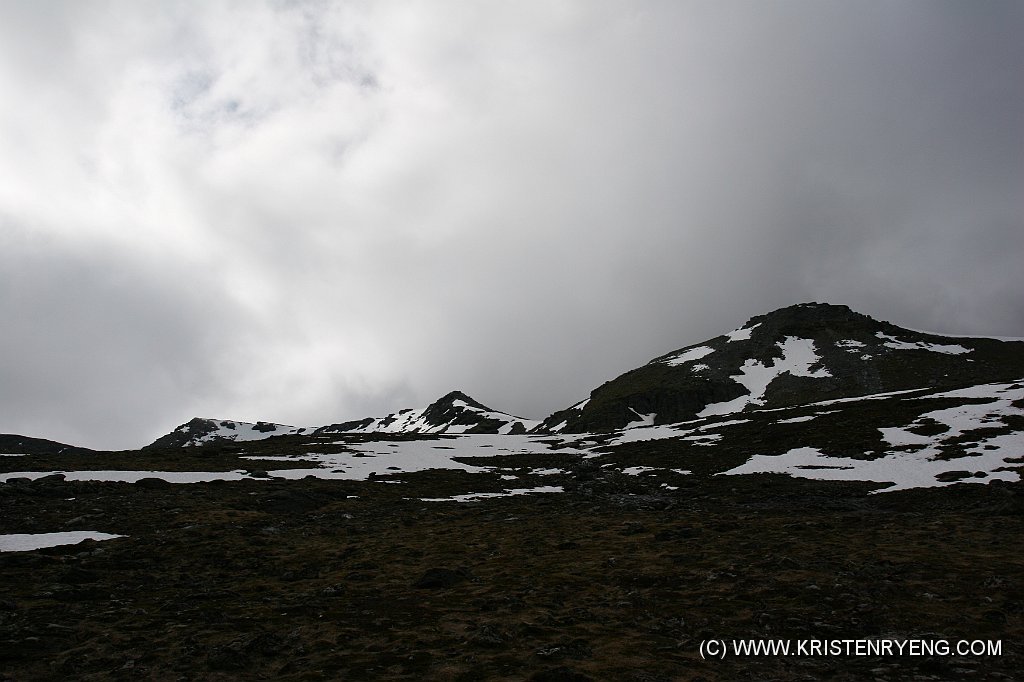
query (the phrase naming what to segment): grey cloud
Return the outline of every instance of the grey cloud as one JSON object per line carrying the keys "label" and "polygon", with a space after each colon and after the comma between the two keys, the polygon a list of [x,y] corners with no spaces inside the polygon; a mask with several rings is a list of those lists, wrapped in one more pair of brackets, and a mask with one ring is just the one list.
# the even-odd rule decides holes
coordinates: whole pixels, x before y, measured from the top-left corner
{"label": "grey cloud", "polygon": [[151,432],[153,420],[174,418],[175,404],[202,400],[212,389],[217,358],[225,351],[218,343],[228,340],[225,331],[237,323],[231,314],[186,285],[202,279],[200,274],[147,268],[115,255],[76,251],[49,244],[44,249],[4,239],[2,256],[3,284],[0,306],[5,324],[0,340],[4,405],[4,430],[78,443],[114,447],[135,447]]}
{"label": "grey cloud", "polygon": [[[7,53],[0,71],[0,98],[24,104],[0,114],[0,211],[24,241],[3,260],[16,294],[0,298],[4,317],[20,316],[22,332],[5,336],[0,430],[60,435],[95,445],[152,437],[194,414],[314,425],[422,404],[456,387],[497,408],[536,418],[574,402],[599,383],[661,353],[727,331],[753,315],[798,301],[829,300],[899,323],[937,331],[1024,336],[1021,269],[1024,169],[1022,8],[1016,3],[691,2],[687,3],[451,3],[193,3],[146,8],[133,3],[52,3],[49,14],[26,2],[0,9]],[[68,288],[81,292],[83,308],[69,310],[58,294]],[[130,393],[132,428],[118,408]],[[58,345],[80,325],[75,343]]]}

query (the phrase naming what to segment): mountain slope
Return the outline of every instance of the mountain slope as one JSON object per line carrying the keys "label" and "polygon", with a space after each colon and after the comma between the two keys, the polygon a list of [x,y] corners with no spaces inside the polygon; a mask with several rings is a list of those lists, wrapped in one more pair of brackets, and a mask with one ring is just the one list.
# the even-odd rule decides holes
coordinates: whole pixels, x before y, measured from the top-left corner
{"label": "mountain slope", "polygon": [[979,338],[951,338],[904,329],[855,312],[845,306],[811,303],[792,306],[753,318],[733,332],[668,353],[593,390],[590,398],[545,419],[537,431],[576,433],[620,429],[629,426],[665,424],[759,408],[774,408],[923,387],[954,387],[998,381],[1010,381],[1024,375],[1024,342]]}

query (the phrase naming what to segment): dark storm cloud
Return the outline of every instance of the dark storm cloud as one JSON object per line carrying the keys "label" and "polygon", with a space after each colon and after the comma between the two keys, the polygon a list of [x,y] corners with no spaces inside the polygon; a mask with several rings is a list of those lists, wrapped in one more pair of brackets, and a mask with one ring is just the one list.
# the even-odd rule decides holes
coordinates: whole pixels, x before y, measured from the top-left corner
{"label": "dark storm cloud", "polygon": [[0,11],[0,99],[20,105],[0,110],[0,205],[4,272],[0,314],[18,324],[2,334],[0,429],[102,446],[138,445],[195,414],[316,425],[422,404],[456,387],[497,408],[536,418],[581,399],[595,385],[654,356],[729,330],[753,315],[802,300],[832,301],[904,325],[944,332],[1024,336],[1020,256],[1024,251],[1024,87],[1023,11],[1018,3],[921,3],[760,2],[600,3],[190,3],[146,7],[129,3],[8,3]]}

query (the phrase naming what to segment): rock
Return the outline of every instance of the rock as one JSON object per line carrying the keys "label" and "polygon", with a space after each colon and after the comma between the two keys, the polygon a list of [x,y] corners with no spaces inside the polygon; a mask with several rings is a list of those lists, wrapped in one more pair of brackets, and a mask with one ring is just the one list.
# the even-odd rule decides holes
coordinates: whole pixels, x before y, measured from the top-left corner
{"label": "rock", "polygon": [[417,589],[437,589],[448,588],[465,581],[469,577],[467,573],[460,569],[438,568],[431,568],[426,570],[422,576],[416,581],[411,586]]}
{"label": "rock", "polygon": [[138,480],[135,484],[137,487],[145,489],[162,489],[169,488],[173,485],[171,483],[163,479],[152,477],[146,477]]}

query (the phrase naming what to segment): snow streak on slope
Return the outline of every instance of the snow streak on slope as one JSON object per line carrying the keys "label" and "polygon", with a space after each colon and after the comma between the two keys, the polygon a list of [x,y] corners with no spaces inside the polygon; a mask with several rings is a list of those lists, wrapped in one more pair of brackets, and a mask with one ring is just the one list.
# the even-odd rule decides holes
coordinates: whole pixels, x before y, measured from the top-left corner
{"label": "snow streak on slope", "polygon": [[922,350],[954,355],[969,353],[972,350],[959,345],[948,345],[929,343],[921,341],[913,342],[904,341],[880,332],[875,335],[884,341],[883,345],[888,348],[898,350]]}
{"label": "snow streak on slope", "polygon": [[813,340],[789,336],[777,346],[783,351],[783,357],[772,364],[766,365],[758,361],[748,359],[740,369],[741,374],[730,377],[747,388],[748,394],[729,401],[707,405],[697,416],[704,417],[739,412],[751,405],[762,405],[765,392],[770,383],[780,375],[787,372],[795,376],[817,378],[832,376],[823,368],[812,372],[809,367],[821,361],[816,353]]}
{"label": "snow streak on slope", "polygon": [[751,333],[762,323],[757,323],[749,327],[737,329],[730,332],[725,335],[730,342],[745,340],[749,340],[751,337]]}
{"label": "snow streak on slope", "polygon": [[608,441],[607,445],[620,445],[629,443],[660,440],[674,438],[690,441],[698,445],[710,445],[721,438],[720,434],[707,432],[728,426],[749,423],[748,419],[708,422],[704,420],[696,420],[667,425],[650,425],[631,428],[622,431]]}
{"label": "snow streak on slope", "polygon": [[466,502],[470,502],[501,497],[508,497],[528,494],[545,493],[560,493],[565,491],[561,486],[539,486],[532,488],[526,488],[506,489],[501,492],[473,493],[456,495],[444,498],[418,498],[419,501],[432,502],[443,502],[447,501]]}
{"label": "snow streak on slope", "polygon": [[662,361],[671,366],[679,366],[705,357],[715,351],[706,345],[686,350],[675,356]]}
{"label": "snow streak on slope", "polygon": [[[1018,406],[1024,398],[1024,387],[1017,383],[985,385],[927,395],[924,399],[983,399],[988,402],[965,404],[924,413],[905,427],[885,427],[879,429],[885,442],[893,448],[880,457],[865,459],[832,456],[810,447],[795,448],[781,455],[756,455],[743,465],[723,473],[727,474],[782,473],[809,479],[890,482],[891,486],[880,490],[885,492],[920,487],[939,487],[958,482],[987,483],[994,480],[1017,481],[1020,477],[1012,468],[1020,465],[1024,449],[1024,432],[1009,427],[1007,418],[1024,418],[1024,409]],[[937,425],[947,427],[939,433],[931,435],[917,433],[913,429]]]}

